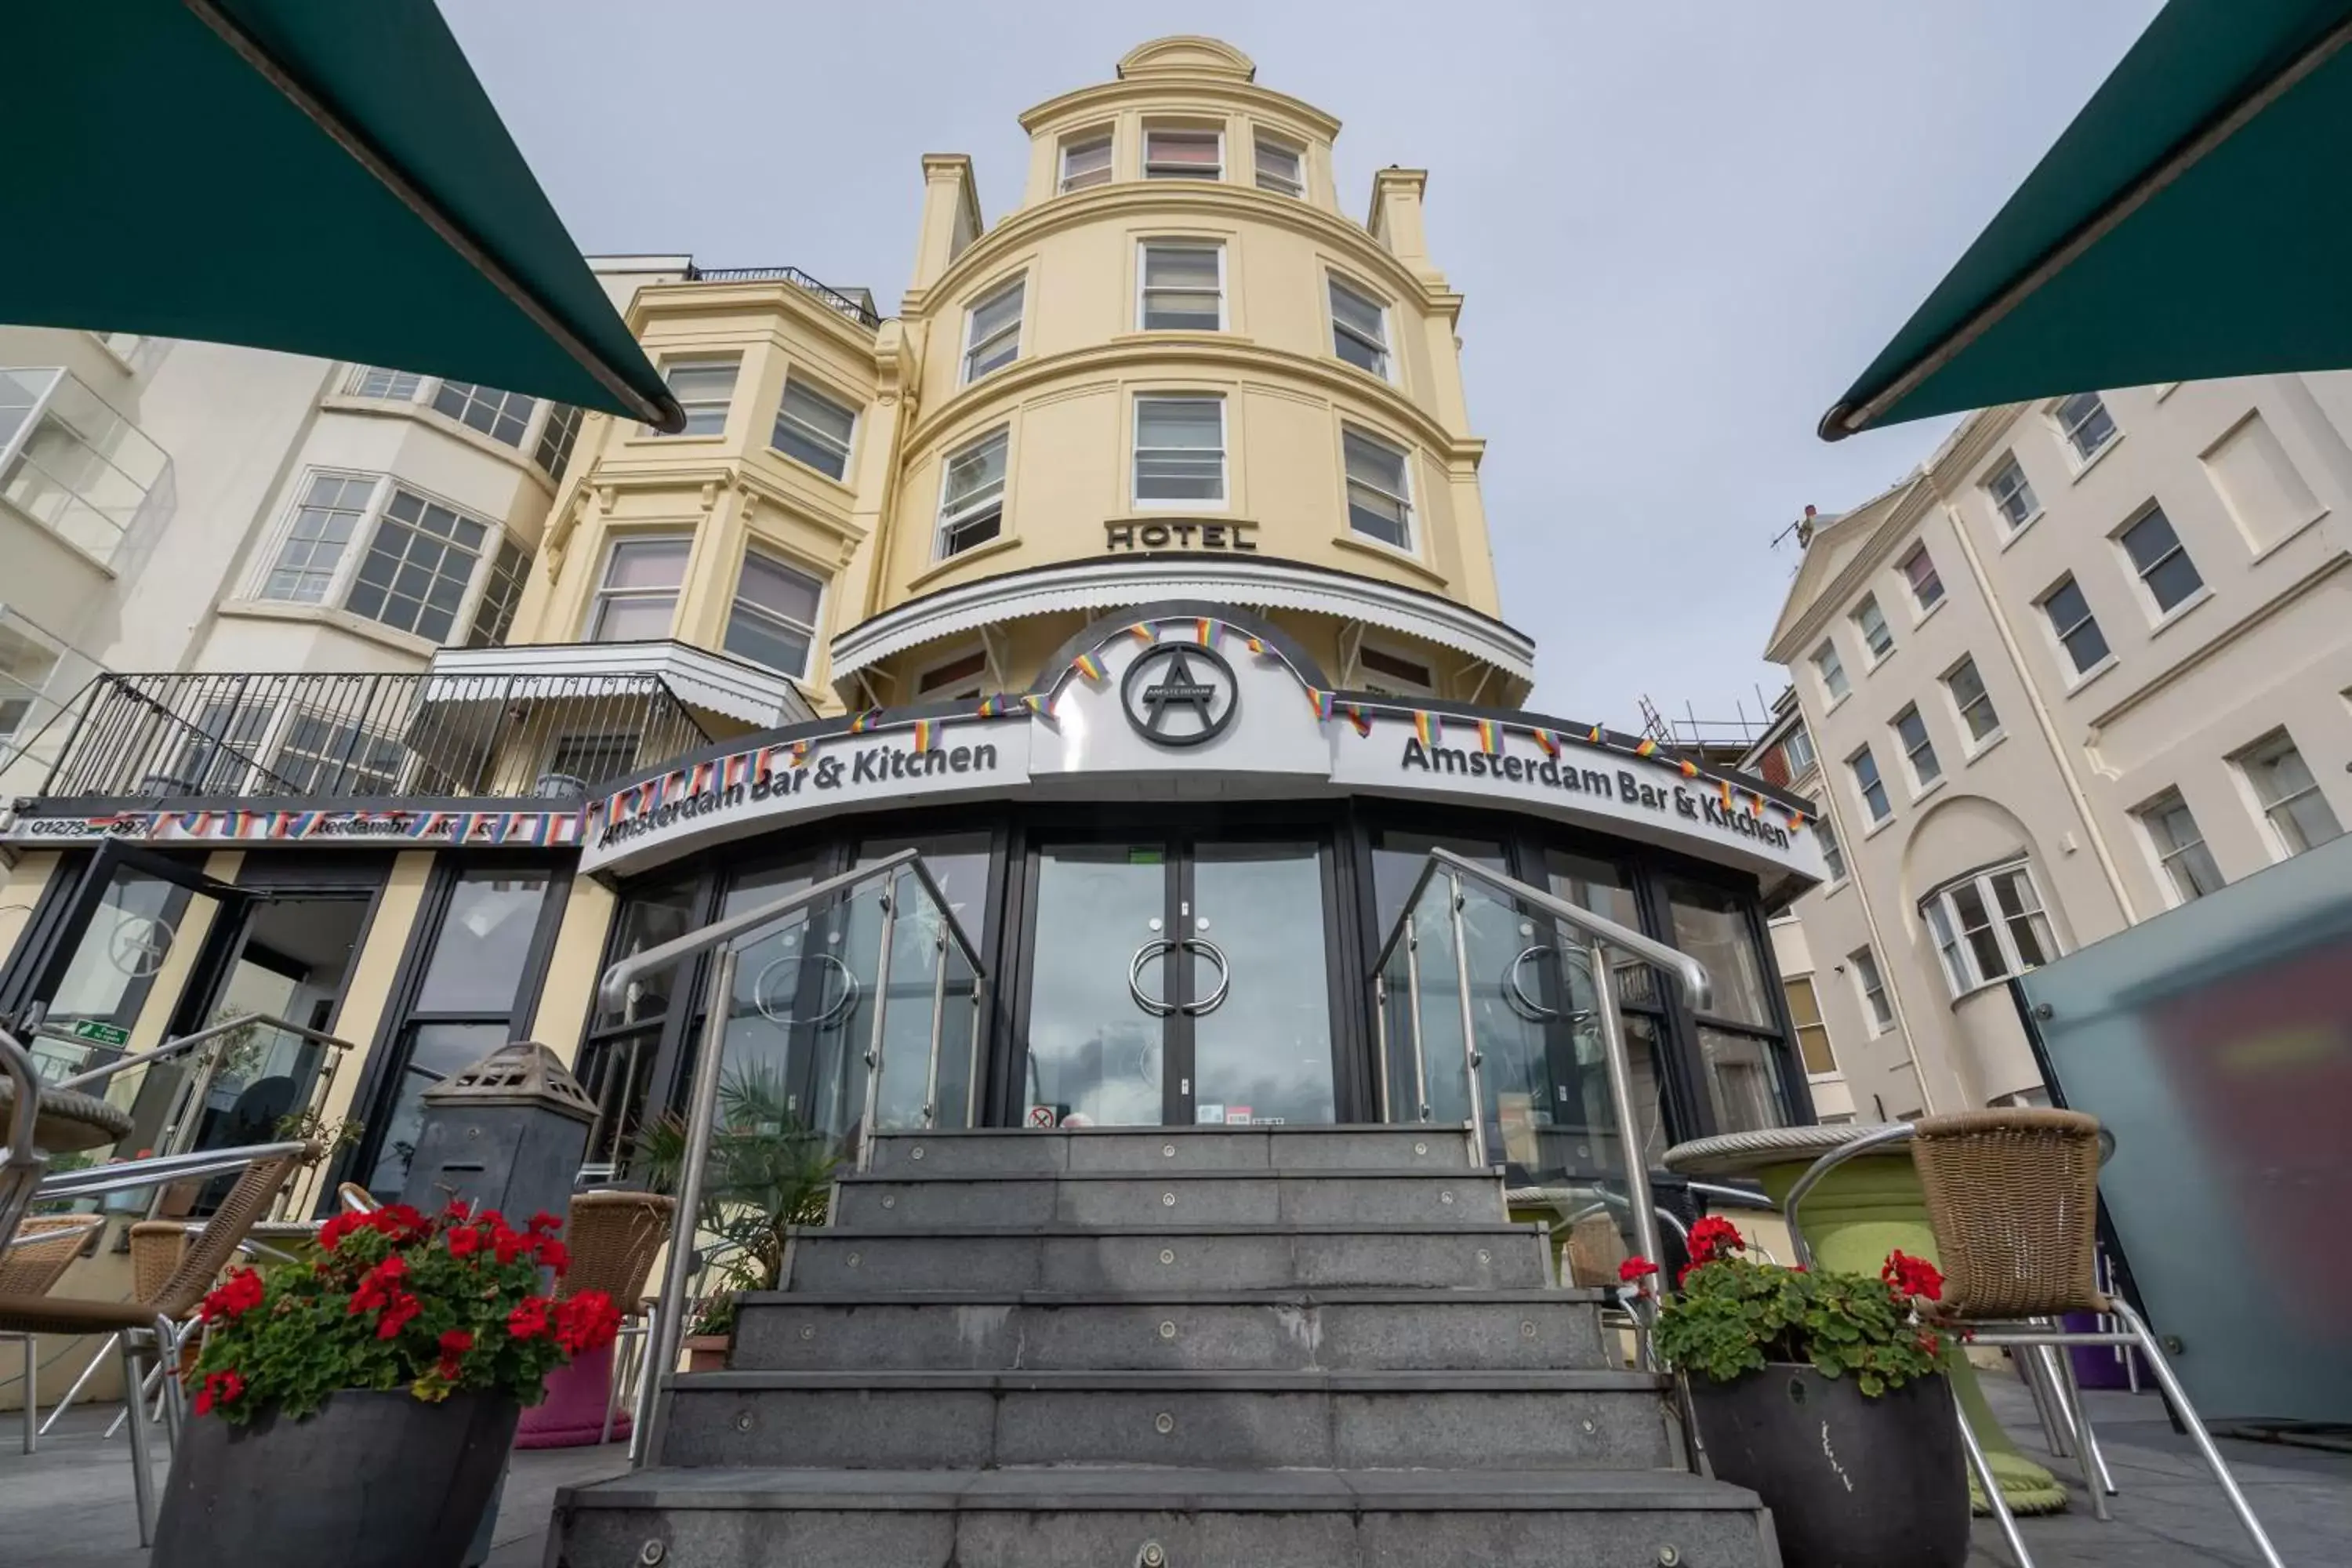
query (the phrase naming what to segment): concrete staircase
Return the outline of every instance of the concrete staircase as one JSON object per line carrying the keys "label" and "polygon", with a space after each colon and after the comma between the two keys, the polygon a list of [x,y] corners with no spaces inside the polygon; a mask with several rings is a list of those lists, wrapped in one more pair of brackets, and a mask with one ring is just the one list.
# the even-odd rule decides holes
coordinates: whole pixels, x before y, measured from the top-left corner
{"label": "concrete staircase", "polygon": [[1622,1369],[1601,1331],[1599,1293],[1555,1289],[1539,1228],[1507,1222],[1499,1178],[1468,1165],[1465,1137],[1427,1128],[989,1131],[883,1135],[870,1171],[841,1183],[831,1226],[792,1242],[788,1290],[743,1300],[730,1370],[677,1378],[663,1467],[560,1494],[550,1563],[578,1568],[1776,1568],[1779,1554],[1754,1494],[1693,1475],[1662,1380]]}

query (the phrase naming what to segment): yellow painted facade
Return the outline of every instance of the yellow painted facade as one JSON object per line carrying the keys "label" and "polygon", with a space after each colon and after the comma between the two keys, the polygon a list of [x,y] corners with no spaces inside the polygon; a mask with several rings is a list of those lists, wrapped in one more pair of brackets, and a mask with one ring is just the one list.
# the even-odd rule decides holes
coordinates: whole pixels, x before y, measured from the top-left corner
{"label": "yellow painted facade", "polygon": [[[1186,522],[1185,541],[1244,537],[1255,548],[1233,561],[1296,563],[1331,574],[1336,610],[1260,606],[1346,679],[1360,642],[1428,668],[1432,695],[1515,703],[1527,694],[1525,674],[1347,613],[1351,582],[1367,579],[1497,617],[1497,595],[1454,334],[1462,303],[1427,254],[1419,171],[1382,170],[1361,220],[1344,210],[1330,171],[1335,118],[1257,83],[1247,58],[1214,40],[1178,37],[1141,46],[1120,62],[1117,79],[1061,95],[1021,116],[1032,147],[1019,205],[986,226],[968,158],[927,156],[910,284],[897,317],[868,326],[798,280],[700,277],[639,286],[626,310],[656,363],[735,367],[719,428],[676,437],[592,416],[509,640],[564,644],[593,636],[596,595],[616,542],[667,535],[693,542],[669,635],[721,649],[747,554],[759,552],[824,585],[803,687],[820,712],[921,700],[920,672],[976,645],[987,655],[989,689],[1019,689],[1096,608],[1010,613],[984,626],[836,670],[834,640],[913,601],[1021,574],[1113,561],[1109,531]],[[1222,399],[1222,500],[1140,505],[1135,495],[1136,399],[1160,393]],[[1153,241],[1215,251],[1217,329],[1145,330],[1143,255]],[[1006,441],[1001,521],[993,537],[948,553],[940,524],[949,460],[1001,431]],[[1350,526],[1342,437],[1349,431],[1404,455],[1410,542],[1402,548]],[[789,382],[816,392],[856,418],[839,479],[776,447],[779,405]],[[1337,352],[1333,283],[1380,310],[1388,374],[1360,367]],[[1023,295],[1011,362],[971,374],[972,310],[1016,286]],[[1152,135],[1160,131],[1213,133],[1213,166],[1171,178],[1146,167]],[[1078,188],[1064,189],[1066,155],[1108,136],[1108,167],[1094,151]]]}

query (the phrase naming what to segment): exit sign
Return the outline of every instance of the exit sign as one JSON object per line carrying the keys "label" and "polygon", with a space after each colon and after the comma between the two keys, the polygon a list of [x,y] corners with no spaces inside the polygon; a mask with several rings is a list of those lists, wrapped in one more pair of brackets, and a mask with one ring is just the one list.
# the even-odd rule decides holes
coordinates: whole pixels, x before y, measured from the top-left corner
{"label": "exit sign", "polygon": [[67,1032],[75,1038],[117,1048],[127,1047],[129,1037],[128,1029],[96,1020],[79,1019],[70,1024]]}

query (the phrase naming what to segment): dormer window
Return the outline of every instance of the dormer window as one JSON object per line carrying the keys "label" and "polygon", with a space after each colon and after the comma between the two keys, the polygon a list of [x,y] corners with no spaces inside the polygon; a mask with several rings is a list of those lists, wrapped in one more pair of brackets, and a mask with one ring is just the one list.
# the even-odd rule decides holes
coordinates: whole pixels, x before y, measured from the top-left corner
{"label": "dormer window", "polygon": [[1253,136],[1255,182],[1259,188],[1295,197],[1303,197],[1305,194],[1304,151],[1297,145],[1259,132]]}
{"label": "dormer window", "polygon": [[1108,129],[1079,133],[1065,140],[1062,144],[1059,191],[1064,194],[1107,184],[1113,179],[1113,135]]}
{"label": "dormer window", "polygon": [[1144,174],[1148,179],[1182,178],[1221,180],[1223,176],[1223,134],[1215,129],[1160,127],[1146,129]]}

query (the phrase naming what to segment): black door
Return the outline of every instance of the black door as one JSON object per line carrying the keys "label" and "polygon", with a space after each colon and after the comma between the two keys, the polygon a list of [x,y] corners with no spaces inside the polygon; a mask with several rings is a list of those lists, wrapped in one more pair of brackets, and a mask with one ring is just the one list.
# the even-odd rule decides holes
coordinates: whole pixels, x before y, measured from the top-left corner
{"label": "black door", "polygon": [[1136,837],[1040,842],[1027,858],[1021,1110],[1032,1125],[1256,1125],[1332,1121],[1335,1104],[1330,850],[1314,836],[1240,838]]}

